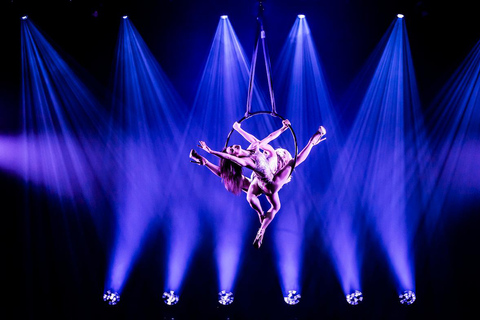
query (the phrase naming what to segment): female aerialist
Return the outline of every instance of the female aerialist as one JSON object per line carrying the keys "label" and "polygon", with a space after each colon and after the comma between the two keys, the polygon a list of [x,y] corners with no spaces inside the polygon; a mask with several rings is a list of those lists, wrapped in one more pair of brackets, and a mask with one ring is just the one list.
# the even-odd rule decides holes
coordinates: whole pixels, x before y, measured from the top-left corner
{"label": "female aerialist", "polygon": [[[270,134],[262,140],[258,140],[255,136],[243,130],[240,124],[235,121],[233,128],[249,142],[250,146],[245,150],[238,145],[233,145],[225,148],[221,151],[215,151],[209,148],[204,141],[200,141],[199,147],[205,151],[220,158],[219,167],[213,164],[192,149],[190,155],[192,162],[205,166],[216,175],[220,177],[227,190],[238,195],[243,189],[247,194],[247,200],[252,208],[257,212],[261,225],[253,244],[257,249],[261,246],[264,234],[266,229],[280,209],[281,205],[278,193],[282,186],[290,181],[290,176],[294,168],[302,163],[308,156],[313,146],[326,139],[322,138],[326,133],[325,127],[320,126],[318,130],[309,140],[306,146],[298,155],[295,161],[287,150],[281,148],[275,149],[269,144],[288,128],[290,124],[289,120],[284,120],[280,129]],[[271,206],[265,215],[258,198],[263,192]],[[253,171],[250,179],[244,176],[242,170],[243,166]]]}

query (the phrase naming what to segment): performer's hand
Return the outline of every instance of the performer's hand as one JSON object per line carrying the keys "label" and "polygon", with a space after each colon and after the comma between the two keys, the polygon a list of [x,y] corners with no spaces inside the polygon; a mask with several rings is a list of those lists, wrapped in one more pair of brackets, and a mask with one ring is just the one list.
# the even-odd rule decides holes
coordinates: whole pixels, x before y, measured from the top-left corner
{"label": "performer's hand", "polygon": [[318,130],[322,136],[326,134],[326,129],[322,126],[320,126]]}
{"label": "performer's hand", "polygon": [[198,146],[202,149],[208,153],[211,153],[211,149],[208,147],[204,141],[199,141],[199,145]]}
{"label": "performer's hand", "polygon": [[236,121],[233,125],[233,130],[234,128],[237,132],[241,127],[241,124],[237,122]]}
{"label": "performer's hand", "polygon": [[322,141],[326,140],[327,139],[323,137],[326,133],[326,129],[322,126],[320,126],[317,131],[311,138],[311,143],[314,145],[316,145]]}
{"label": "performer's hand", "polygon": [[288,128],[291,124],[289,120],[287,119],[286,119],[282,121],[282,124],[284,129]]}

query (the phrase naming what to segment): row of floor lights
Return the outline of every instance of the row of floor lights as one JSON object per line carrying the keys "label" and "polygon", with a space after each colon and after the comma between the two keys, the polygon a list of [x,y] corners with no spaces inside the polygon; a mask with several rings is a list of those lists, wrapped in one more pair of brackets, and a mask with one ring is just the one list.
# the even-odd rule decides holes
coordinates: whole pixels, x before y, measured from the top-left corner
{"label": "row of floor lights", "polygon": [[[350,294],[346,295],[346,300],[349,305],[359,305],[363,300],[363,292],[356,290]],[[406,305],[410,305],[414,303],[416,299],[416,296],[414,292],[410,290],[406,290],[401,294],[399,296],[400,303]],[[178,303],[180,297],[173,291],[167,291],[162,294],[162,299],[166,305],[174,305]],[[120,300],[120,296],[118,292],[107,290],[103,296],[103,300],[110,305],[116,305]],[[224,290],[218,293],[218,302],[223,305],[229,305],[233,303],[234,299],[233,293]],[[290,290],[283,300],[290,305],[295,305],[300,302],[301,294],[294,290]]]}

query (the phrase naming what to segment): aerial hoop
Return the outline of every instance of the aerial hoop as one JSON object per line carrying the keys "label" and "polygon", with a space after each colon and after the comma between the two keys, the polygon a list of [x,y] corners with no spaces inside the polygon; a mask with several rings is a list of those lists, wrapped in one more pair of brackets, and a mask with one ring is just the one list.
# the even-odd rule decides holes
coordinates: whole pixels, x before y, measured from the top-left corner
{"label": "aerial hoop", "polygon": [[[237,121],[239,124],[248,119],[258,115],[267,115],[281,119],[282,121],[286,119],[280,115],[279,114],[268,111],[258,111],[256,112],[250,113],[244,116],[244,117]],[[288,127],[292,135],[292,136],[294,143],[294,150],[295,148],[293,160],[294,161],[293,165],[293,169],[294,169],[296,164],[298,153],[298,147],[296,135],[291,125],[288,126]],[[225,147],[229,147],[229,142],[232,134],[235,130],[232,128],[230,132],[229,132],[226,140]],[[293,170],[290,172],[290,176],[293,172]]]}

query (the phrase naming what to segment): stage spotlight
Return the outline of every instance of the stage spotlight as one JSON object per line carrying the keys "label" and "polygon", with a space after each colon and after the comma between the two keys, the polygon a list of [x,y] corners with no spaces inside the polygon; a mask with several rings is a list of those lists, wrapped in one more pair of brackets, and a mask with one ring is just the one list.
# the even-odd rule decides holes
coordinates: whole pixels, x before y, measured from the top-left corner
{"label": "stage spotlight", "polygon": [[107,290],[104,294],[102,299],[110,305],[116,305],[120,300],[120,296],[118,292]]}
{"label": "stage spotlight", "polygon": [[126,19],[129,17],[126,15],[121,18]]}
{"label": "stage spotlight", "polygon": [[233,293],[232,292],[228,292],[224,290],[222,290],[218,295],[219,299],[218,302],[223,305],[229,305],[233,303],[234,299]]}
{"label": "stage spotlight", "polygon": [[295,305],[299,303],[300,301],[301,296],[297,291],[293,290],[289,290],[288,293],[288,295],[284,297],[284,301],[288,304],[291,305]]}
{"label": "stage spotlight", "polygon": [[179,296],[175,294],[175,293],[172,289],[171,291],[165,292],[163,293],[162,298],[165,304],[169,305],[173,305],[177,304],[179,300]]}
{"label": "stage spotlight", "polygon": [[298,17],[300,19],[304,19],[305,17],[305,15],[301,14],[299,14]]}
{"label": "stage spotlight", "polygon": [[221,19],[225,19],[223,20],[228,19],[228,15],[223,15],[222,14]]}
{"label": "stage spotlight", "polygon": [[402,14],[397,14],[397,17],[400,19],[404,18],[404,15]]}
{"label": "stage spotlight", "polygon": [[357,305],[361,302],[363,301],[363,295],[361,291],[355,290],[353,293],[346,295],[346,299],[349,304],[352,305]]}
{"label": "stage spotlight", "polygon": [[28,16],[26,15],[24,16],[22,16],[21,19],[23,20],[27,20]]}
{"label": "stage spotlight", "polygon": [[410,305],[414,303],[416,299],[416,296],[414,292],[410,290],[405,290],[402,295],[401,293],[399,296],[400,302],[402,304]]}

